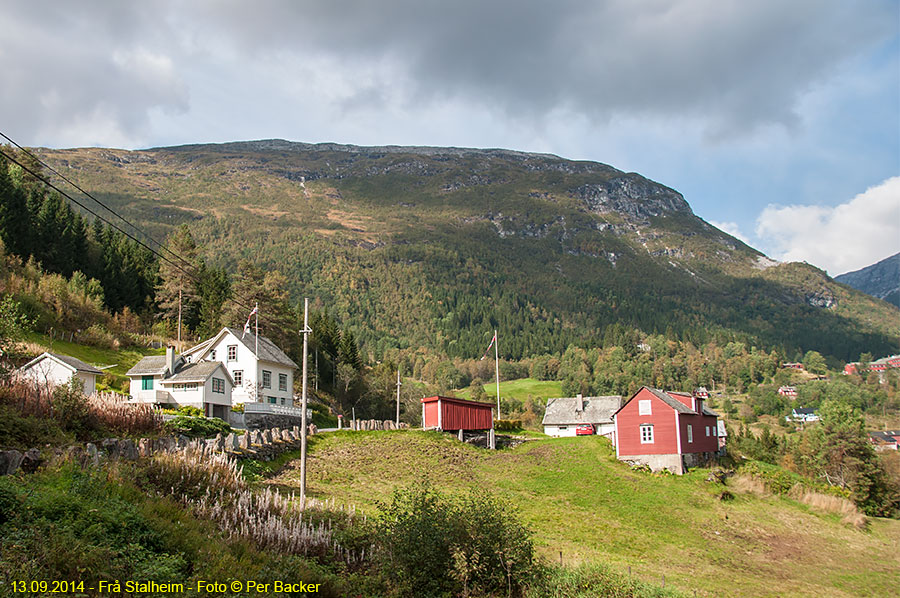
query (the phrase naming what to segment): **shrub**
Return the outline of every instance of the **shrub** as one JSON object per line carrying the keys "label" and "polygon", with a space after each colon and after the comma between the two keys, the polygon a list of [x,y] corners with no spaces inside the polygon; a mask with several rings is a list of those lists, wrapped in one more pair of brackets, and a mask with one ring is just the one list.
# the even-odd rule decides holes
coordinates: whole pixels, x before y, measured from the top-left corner
{"label": "shrub", "polygon": [[225,435],[229,434],[232,430],[228,424],[222,420],[217,418],[191,417],[180,415],[175,418],[165,423],[163,427],[167,431],[176,434],[180,434],[192,438],[204,438],[213,437],[219,434]]}
{"label": "shrub", "polygon": [[68,384],[58,386],[53,389],[51,401],[54,418],[58,420],[63,429],[73,432],[79,437],[85,437],[95,426],[95,421],[91,413],[87,399],[84,395],[82,382],[73,378]]}
{"label": "shrub", "polygon": [[204,412],[200,409],[196,407],[185,405],[187,406],[182,406],[177,409],[175,413],[189,417],[203,417],[205,416]]}
{"label": "shrub", "polygon": [[505,432],[518,431],[522,429],[522,420],[495,420],[495,430],[499,432]]}
{"label": "shrub", "polygon": [[449,593],[485,595],[498,594],[519,595],[527,580],[533,563],[533,547],[529,531],[513,517],[507,505],[488,493],[476,491],[457,499],[446,498],[426,483],[420,486],[395,490],[390,505],[381,505],[378,525],[386,574],[392,577],[401,595],[416,596],[443,596]]}

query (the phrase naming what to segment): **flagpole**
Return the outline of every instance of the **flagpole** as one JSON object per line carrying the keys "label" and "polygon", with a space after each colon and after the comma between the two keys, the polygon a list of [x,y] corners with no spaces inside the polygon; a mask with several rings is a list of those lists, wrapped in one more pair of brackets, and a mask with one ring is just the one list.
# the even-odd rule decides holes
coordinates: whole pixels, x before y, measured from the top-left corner
{"label": "flagpole", "polygon": [[255,343],[255,352],[257,360],[259,359],[258,352],[258,302],[256,302],[255,307],[255,313],[256,317],[255,322],[255,334],[256,338]]}
{"label": "flagpole", "polygon": [[498,421],[501,417],[500,412],[500,398],[499,375],[498,339],[497,330],[495,329],[494,339],[495,353],[495,373],[496,381],[497,403],[497,417]]}
{"label": "flagpole", "polygon": [[308,429],[307,414],[308,403],[307,396],[307,371],[308,335],[311,331],[308,325],[308,298],[304,299],[304,327],[302,331],[303,336],[302,375],[301,428],[301,467],[300,494],[301,508],[305,508],[306,482],[307,440]]}
{"label": "flagpole", "polygon": [[398,365],[397,378],[397,389],[396,412],[396,417],[395,424],[399,429],[400,405],[400,388],[401,384],[400,375],[400,369]]}

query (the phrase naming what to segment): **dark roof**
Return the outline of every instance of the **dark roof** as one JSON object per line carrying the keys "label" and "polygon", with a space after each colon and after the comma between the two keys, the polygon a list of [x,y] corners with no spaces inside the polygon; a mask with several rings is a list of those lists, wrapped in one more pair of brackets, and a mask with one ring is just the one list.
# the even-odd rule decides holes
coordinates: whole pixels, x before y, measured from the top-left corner
{"label": "dark roof", "polygon": [[813,408],[802,408],[796,409],[796,407],[793,411],[793,412],[799,415],[810,415],[815,414],[816,410]]}
{"label": "dark roof", "polygon": [[871,438],[879,440],[883,442],[889,443],[893,443],[898,442],[897,436],[900,436],[900,431],[871,431],[868,433]]}
{"label": "dark roof", "polygon": [[300,367],[291,359],[276,345],[269,339],[263,335],[259,335],[258,340],[258,353],[256,350],[257,343],[255,334],[244,335],[243,332],[230,327],[225,327],[212,338],[205,341],[185,351],[185,353],[193,354],[199,352],[201,354],[205,353],[209,348],[223,333],[228,332],[234,336],[260,360],[286,365],[296,369]]}
{"label": "dark roof", "polygon": [[175,375],[164,379],[162,383],[179,383],[198,382],[203,383],[217,370],[221,367],[224,370],[221,362],[215,361],[202,361],[195,363],[186,363],[176,371]]}
{"label": "dark roof", "polygon": [[[148,375],[163,375],[167,369],[166,360],[166,355],[156,355],[152,356],[145,356],[132,367],[126,374],[127,376]],[[178,361],[183,358],[179,357],[176,358],[176,370]]]}
{"label": "dark roof", "polygon": [[[700,415],[688,407],[683,403],[664,391],[644,386],[634,395],[622,404],[622,405],[616,412],[621,411],[641,390],[645,389],[662,401],[674,409],[678,413],[690,415]],[[719,417],[717,413],[707,408],[705,404],[702,407],[702,414],[710,416]],[[688,396],[687,393],[679,393]]]}
{"label": "dark roof", "polygon": [[680,413],[686,414],[697,415],[694,411],[688,407],[683,403],[672,397],[667,393],[658,389],[654,389],[649,387],[644,387],[655,396]]}
{"label": "dark roof", "polygon": [[561,425],[585,423],[595,424],[600,423],[612,423],[614,413],[622,406],[622,396],[602,396],[600,397],[584,397],[580,399],[578,397],[554,398],[548,399],[546,410],[541,425]]}
{"label": "dark roof", "polygon": [[22,369],[26,369],[39,362],[46,356],[59,361],[79,372],[102,375],[102,371],[76,358],[67,355],[45,352],[25,365]]}

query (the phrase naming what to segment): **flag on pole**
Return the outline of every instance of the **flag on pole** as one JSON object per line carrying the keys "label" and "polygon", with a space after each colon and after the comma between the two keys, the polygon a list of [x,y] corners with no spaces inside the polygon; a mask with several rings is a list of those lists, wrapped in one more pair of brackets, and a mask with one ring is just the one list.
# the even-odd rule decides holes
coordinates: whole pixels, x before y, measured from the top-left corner
{"label": "flag on pole", "polygon": [[494,336],[493,336],[491,341],[484,354],[480,360],[484,360],[485,358],[488,354],[490,350],[493,346],[496,340],[496,332]]}
{"label": "flag on pole", "polygon": [[243,329],[242,339],[251,329],[250,326],[251,320],[254,315],[258,313],[258,305],[253,308],[253,309],[250,313]]}

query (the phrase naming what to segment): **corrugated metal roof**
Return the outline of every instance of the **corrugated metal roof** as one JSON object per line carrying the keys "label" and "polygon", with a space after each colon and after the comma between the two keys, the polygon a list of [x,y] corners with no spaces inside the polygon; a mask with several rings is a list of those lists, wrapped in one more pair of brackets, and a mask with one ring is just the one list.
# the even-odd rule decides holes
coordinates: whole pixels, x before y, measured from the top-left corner
{"label": "corrugated metal roof", "polygon": [[[614,414],[622,405],[622,396],[599,396],[601,397],[567,398],[549,398],[542,425],[560,425],[586,423],[612,423]],[[581,404],[583,400],[583,410]]]}

